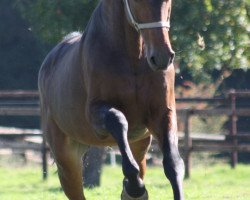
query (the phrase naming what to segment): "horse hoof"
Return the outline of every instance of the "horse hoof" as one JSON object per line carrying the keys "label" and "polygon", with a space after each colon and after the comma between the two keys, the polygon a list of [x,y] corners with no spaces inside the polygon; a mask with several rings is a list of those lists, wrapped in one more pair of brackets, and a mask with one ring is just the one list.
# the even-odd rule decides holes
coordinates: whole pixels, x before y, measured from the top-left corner
{"label": "horse hoof", "polygon": [[127,192],[125,188],[124,186],[121,196],[121,200],[148,200],[148,193],[146,189],[145,192],[141,197],[137,197],[135,198],[130,196]]}

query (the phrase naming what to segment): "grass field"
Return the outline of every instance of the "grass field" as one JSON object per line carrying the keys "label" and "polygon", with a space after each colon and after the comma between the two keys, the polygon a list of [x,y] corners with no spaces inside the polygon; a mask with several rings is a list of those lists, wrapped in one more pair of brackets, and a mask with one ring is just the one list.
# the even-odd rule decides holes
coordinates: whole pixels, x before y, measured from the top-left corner
{"label": "grass field", "polygon": [[[185,194],[186,200],[250,200],[250,166],[244,165],[238,165],[236,170],[232,170],[228,165],[222,164],[223,165],[204,166],[195,167],[192,171],[192,176],[190,180],[185,180],[184,182]],[[50,167],[50,172],[48,181],[44,182],[41,179],[41,172],[39,166],[31,167],[0,167],[0,200],[66,200],[60,188],[55,167]],[[88,200],[119,200],[121,189],[122,176],[120,167],[111,167],[105,166],[102,178],[102,187],[90,190],[85,190],[85,194]],[[160,167],[150,167],[148,169],[145,181],[149,193],[149,200],[173,200],[172,194],[172,190]]]}

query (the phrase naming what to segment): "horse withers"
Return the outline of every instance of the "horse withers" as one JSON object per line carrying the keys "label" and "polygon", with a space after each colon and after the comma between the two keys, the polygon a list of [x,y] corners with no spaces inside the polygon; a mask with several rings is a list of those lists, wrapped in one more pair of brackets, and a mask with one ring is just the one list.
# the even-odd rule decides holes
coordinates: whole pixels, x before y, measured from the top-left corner
{"label": "horse withers", "polygon": [[58,175],[65,194],[71,200],[81,200],[85,199],[83,192],[81,161],[82,156],[90,145],[99,146],[107,146],[118,145],[122,158],[122,167],[124,178],[121,199],[136,199],[141,200],[148,199],[148,194],[143,181],[146,170],[146,154],[151,142],[152,136],[156,139],[163,154],[163,161],[164,171],[172,186],[175,200],[183,200],[182,182],[183,176],[183,162],[178,151],[178,146],[174,85],[175,73],[173,64],[174,54],[169,39],[171,0],[101,0],[95,10],[83,34],[72,34],[67,37],[50,52],[43,63],[39,75],[39,87],[41,106],[42,128],[58,168]]}

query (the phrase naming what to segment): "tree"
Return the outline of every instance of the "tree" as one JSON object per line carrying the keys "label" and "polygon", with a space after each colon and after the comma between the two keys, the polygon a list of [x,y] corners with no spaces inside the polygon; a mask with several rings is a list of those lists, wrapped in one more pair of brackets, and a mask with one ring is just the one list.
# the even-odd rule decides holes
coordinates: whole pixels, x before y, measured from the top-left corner
{"label": "tree", "polygon": [[[249,34],[250,20],[250,2],[246,0],[224,1],[226,0],[189,0],[185,1],[179,0],[174,0],[174,7],[172,17],[173,21],[172,38],[174,46],[177,50],[177,53],[180,69],[187,76],[183,79],[189,78],[194,80],[197,82],[211,81],[212,79],[213,72],[217,71],[222,72],[226,70],[232,71],[235,68],[239,68],[246,69],[250,67],[250,55],[249,50],[250,39]],[[201,49],[197,40],[202,40],[203,37],[205,48]],[[217,76],[213,78],[218,78],[221,73],[217,73]]]}
{"label": "tree", "polygon": [[44,46],[32,33],[29,29],[28,22],[22,18],[20,14],[13,6],[13,1],[5,0],[1,0],[0,3],[0,69],[1,70],[0,77],[0,89],[37,89],[37,76],[40,65],[42,60],[45,55]]}
{"label": "tree", "polygon": [[[6,0],[1,0],[0,3],[0,90],[27,89],[37,89],[37,76],[42,60],[46,54],[46,48],[44,44],[36,37],[33,34],[29,29],[29,23],[25,19],[21,17],[20,12],[16,9],[14,5],[14,1]],[[23,116],[0,116],[0,126],[4,126],[28,128],[39,128],[39,117]]]}
{"label": "tree", "polygon": [[55,43],[59,41],[67,34],[73,31],[82,31],[86,25],[98,1],[99,0],[16,0],[16,4],[19,9],[23,15],[23,17],[30,21],[31,28],[43,41],[51,43]]}

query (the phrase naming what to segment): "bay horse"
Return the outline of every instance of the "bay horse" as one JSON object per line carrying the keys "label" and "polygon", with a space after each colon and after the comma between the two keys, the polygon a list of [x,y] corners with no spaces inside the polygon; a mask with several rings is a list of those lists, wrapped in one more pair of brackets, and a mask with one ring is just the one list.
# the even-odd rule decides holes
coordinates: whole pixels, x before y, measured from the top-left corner
{"label": "bay horse", "polygon": [[71,200],[84,200],[81,164],[81,158],[89,146],[107,146],[118,145],[122,158],[122,167],[124,178],[121,199],[134,199],[141,200],[148,199],[148,194],[143,181],[146,170],[146,154],[151,143],[152,136],[156,139],[163,154],[163,161],[164,171],[171,184],[174,195],[174,200],[184,200],[183,194],[182,183],[184,171],[184,165],[178,150],[177,126],[174,87],[175,72],[173,64],[174,55],[169,38],[171,0],[101,0],[94,11],[90,20],[83,34],[72,34],[67,37],[51,51],[45,59],[40,70],[38,79],[41,107],[42,128],[56,163],[60,182],[66,196]]}

